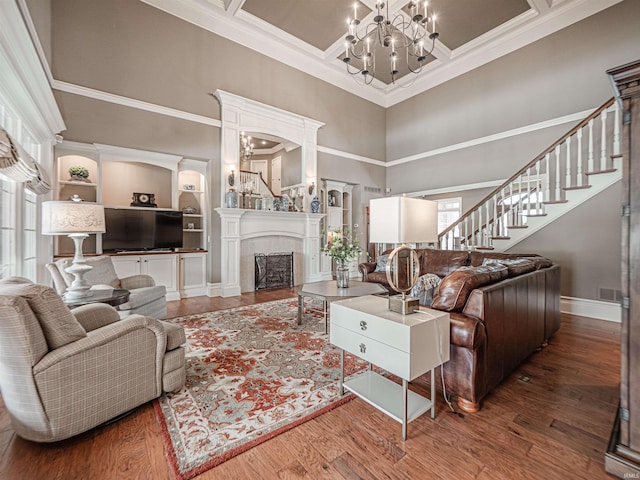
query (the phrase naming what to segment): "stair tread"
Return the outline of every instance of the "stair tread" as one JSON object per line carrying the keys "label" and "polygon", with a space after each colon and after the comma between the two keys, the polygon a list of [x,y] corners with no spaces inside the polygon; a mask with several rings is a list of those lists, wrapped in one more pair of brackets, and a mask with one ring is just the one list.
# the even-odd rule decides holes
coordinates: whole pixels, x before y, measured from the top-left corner
{"label": "stair tread", "polygon": [[494,250],[494,247],[490,246],[475,246],[477,247],[473,247],[477,250]]}
{"label": "stair tread", "polygon": [[[568,200],[547,200],[549,201],[544,201],[541,203],[546,204],[557,204],[568,203]],[[531,216],[533,216],[532,214]]]}
{"label": "stair tread", "polygon": [[609,156],[611,157],[609,158],[614,159],[619,158],[623,158],[623,154],[613,154]]}
{"label": "stair tread", "polygon": [[525,229],[529,227],[526,225],[510,225],[506,227],[508,228],[506,229]]}
{"label": "stair tread", "polygon": [[491,236],[492,240],[508,240],[512,238],[509,236]]}
{"label": "stair tread", "polygon": [[526,216],[528,217],[540,217],[547,216],[546,212],[541,214],[530,214]]}
{"label": "stair tread", "polygon": [[591,185],[581,185],[583,186],[578,186],[564,187],[561,189],[566,191],[575,190],[586,189],[591,188]]}
{"label": "stair tread", "polygon": [[598,170],[584,173],[587,175],[595,175],[600,174],[611,173],[617,171],[617,169],[613,168],[610,169]]}

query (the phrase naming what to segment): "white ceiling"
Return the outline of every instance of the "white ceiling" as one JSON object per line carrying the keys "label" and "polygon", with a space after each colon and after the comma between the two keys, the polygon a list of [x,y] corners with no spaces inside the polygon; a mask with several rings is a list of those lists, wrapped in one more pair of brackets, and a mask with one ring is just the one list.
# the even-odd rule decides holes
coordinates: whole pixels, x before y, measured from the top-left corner
{"label": "white ceiling", "polygon": [[[440,35],[433,53],[434,57],[410,86],[403,89],[402,81],[388,85],[378,81],[376,86],[364,86],[358,83],[348,74],[340,57],[343,52],[346,19],[353,10],[354,0],[140,0],[166,12],[330,83],[387,108],[518,49],[622,1],[618,0],[429,0],[438,18],[438,31]],[[370,21],[376,0],[358,0],[358,10],[363,14],[370,11],[364,21]],[[405,7],[409,0],[388,0],[391,17]]]}

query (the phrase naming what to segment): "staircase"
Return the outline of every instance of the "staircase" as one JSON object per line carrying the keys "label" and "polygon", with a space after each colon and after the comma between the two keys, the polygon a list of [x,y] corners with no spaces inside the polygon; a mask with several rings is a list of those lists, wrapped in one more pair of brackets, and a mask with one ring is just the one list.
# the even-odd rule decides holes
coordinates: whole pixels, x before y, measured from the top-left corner
{"label": "staircase", "polygon": [[622,174],[620,148],[620,112],[618,104],[611,98],[588,117],[526,165],[438,235],[441,249],[485,250],[506,251],[535,232],[621,179]]}

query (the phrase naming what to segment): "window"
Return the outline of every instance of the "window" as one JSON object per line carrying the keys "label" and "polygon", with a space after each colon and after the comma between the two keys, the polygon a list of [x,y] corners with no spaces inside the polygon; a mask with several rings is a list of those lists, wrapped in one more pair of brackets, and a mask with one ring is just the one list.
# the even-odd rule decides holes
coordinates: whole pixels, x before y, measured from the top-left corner
{"label": "window", "polygon": [[[37,233],[38,203],[37,195],[23,188],[23,185],[0,174],[0,278],[4,278],[14,275],[23,276],[37,282],[38,264],[38,237]],[[18,143],[23,149],[37,161],[41,159],[41,149],[17,114],[10,110],[0,95],[0,128],[4,128],[9,134],[14,142]]]}
{"label": "window", "polygon": [[[440,234],[460,218],[462,211],[462,197],[455,197],[453,198],[439,199],[435,201],[438,203],[438,231]],[[447,235],[441,242],[440,248],[451,249],[456,248],[455,241],[460,235],[460,230],[458,226],[455,226],[451,235]]]}

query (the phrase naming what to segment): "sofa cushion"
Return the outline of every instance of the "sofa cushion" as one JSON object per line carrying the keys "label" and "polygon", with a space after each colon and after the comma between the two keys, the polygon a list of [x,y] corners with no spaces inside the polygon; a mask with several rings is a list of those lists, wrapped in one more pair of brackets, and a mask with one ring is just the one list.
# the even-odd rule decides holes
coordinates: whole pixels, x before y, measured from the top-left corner
{"label": "sofa cushion", "polygon": [[441,279],[461,267],[468,265],[469,252],[465,251],[428,249],[418,249],[417,251],[420,263],[420,274],[432,273],[438,275]]}
{"label": "sofa cushion", "polygon": [[499,260],[506,259],[511,259],[526,258],[539,257],[535,254],[526,254],[493,252],[471,251],[469,258],[469,266],[478,266],[482,265],[485,259],[495,259]]}
{"label": "sofa cushion", "polygon": [[508,271],[505,266],[498,264],[492,264],[483,266],[471,267],[462,267],[446,276],[435,291],[432,303],[432,308],[445,311],[458,311],[463,308],[470,293],[476,288],[499,281],[507,277]]}
{"label": "sofa cushion", "polygon": [[7,283],[2,285],[0,292],[4,295],[16,295],[24,298],[33,312],[41,327],[49,349],[56,349],[87,336],[86,332],[63,302],[61,297],[50,287],[29,283]]}
{"label": "sofa cushion", "polygon": [[388,260],[389,255],[387,254],[385,255],[381,255],[377,258],[376,262],[376,266],[374,272],[386,272],[386,267]]}
{"label": "sofa cushion", "polygon": [[441,282],[441,278],[435,274],[427,273],[428,274],[421,275],[414,286],[411,290],[409,295],[419,299],[419,304],[425,306],[430,306],[432,301],[435,290]]}
{"label": "sofa cushion", "polygon": [[503,265],[507,267],[508,273],[509,278],[517,276],[534,271],[536,267],[535,263],[531,260],[526,258],[506,259],[497,259],[485,258],[482,265],[495,264],[499,264]]}

